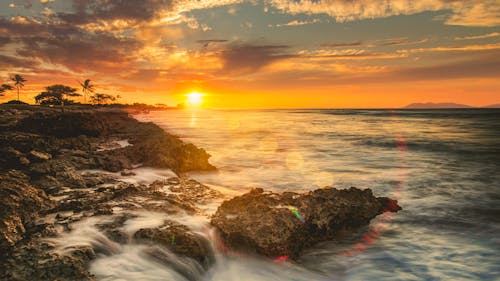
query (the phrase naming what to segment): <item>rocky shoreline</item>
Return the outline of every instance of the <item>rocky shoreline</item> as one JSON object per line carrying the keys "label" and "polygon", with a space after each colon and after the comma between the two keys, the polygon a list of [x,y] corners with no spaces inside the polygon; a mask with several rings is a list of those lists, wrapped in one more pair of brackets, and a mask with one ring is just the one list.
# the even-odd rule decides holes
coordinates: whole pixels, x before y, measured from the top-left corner
{"label": "rocky shoreline", "polygon": [[[329,188],[302,194],[290,193],[276,194],[257,189],[231,199],[220,192],[184,176],[187,171],[213,171],[217,169],[208,162],[210,155],[202,149],[184,142],[153,124],[139,122],[121,111],[75,110],[62,113],[55,109],[30,106],[14,106],[0,105],[0,112],[0,253],[0,280],[96,280],[89,270],[89,264],[99,256],[113,254],[118,245],[129,244],[150,245],[144,253],[156,262],[173,267],[178,274],[188,280],[197,280],[215,263],[214,252],[227,250],[258,254],[273,258],[281,255],[296,259],[304,248],[354,228],[367,225],[372,218],[386,211],[393,212],[401,210],[396,201],[383,197],[374,197],[370,190],[340,190]],[[176,214],[207,215],[202,206],[207,203],[224,201],[210,221],[221,240],[222,247],[181,222],[171,218]],[[61,245],[56,239],[61,236],[72,235],[80,224],[95,219],[93,226],[99,238],[84,245]],[[140,167],[168,169],[176,173],[154,180],[138,180],[136,173]],[[130,224],[142,211],[161,214],[154,225],[131,229]]]}

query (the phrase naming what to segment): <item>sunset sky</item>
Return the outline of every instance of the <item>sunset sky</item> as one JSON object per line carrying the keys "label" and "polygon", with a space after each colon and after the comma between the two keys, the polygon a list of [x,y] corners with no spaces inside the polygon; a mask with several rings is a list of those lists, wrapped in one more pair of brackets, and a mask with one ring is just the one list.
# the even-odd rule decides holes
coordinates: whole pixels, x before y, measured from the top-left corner
{"label": "sunset sky", "polygon": [[[402,0],[270,0],[262,1],[224,0],[115,0],[0,0],[0,83],[6,83],[12,74],[23,74],[28,81],[21,93],[21,99],[28,102],[47,85],[61,83],[76,87],[80,81],[90,78],[100,92],[123,96],[121,102],[165,103],[171,105],[183,102],[191,91],[203,92],[204,106],[212,107],[398,107],[415,102],[455,102],[478,106],[500,103],[500,0],[424,0],[420,1]],[[1,101],[14,99],[16,94],[10,91]]]}

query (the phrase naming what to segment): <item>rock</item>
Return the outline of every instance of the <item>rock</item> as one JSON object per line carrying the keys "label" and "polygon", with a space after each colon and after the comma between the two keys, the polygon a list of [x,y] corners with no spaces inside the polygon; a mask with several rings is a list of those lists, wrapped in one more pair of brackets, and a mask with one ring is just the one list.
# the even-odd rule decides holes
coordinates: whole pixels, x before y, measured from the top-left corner
{"label": "rock", "polygon": [[[50,112],[36,112],[18,122],[17,126],[17,130],[59,137],[76,137],[82,135],[96,137],[106,135],[112,127],[113,118],[127,117],[125,113],[116,113],[108,112],[105,114],[98,112],[85,112],[81,111],[73,112],[66,112],[64,113],[52,111]],[[107,116],[109,119],[102,117]]]}
{"label": "rock", "polygon": [[30,185],[28,177],[20,171],[12,170],[0,175],[0,248],[3,252],[13,246],[22,239],[23,239],[28,232],[27,226],[32,223],[39,214],[54,205],[44,192]]}
{"label": "rock", "polygon": [[0,148],[0,155],[2,156],[0,159],[0,167],[3,167],[7,169],[13,169],[22,168],[30,164],[30,162],[25,156],[22,152],[12,147],[6,147],[4,148]]}
{"label": "rock", "polygon": [[192,232],[185,226],[172,221],[166,221],[163,225],[157,228],[143,228],[137,231],[133,236],[134,239],[139,242],[147,242],[162,245],[178,255],[189,257],[197,261],[206,269],[213,264],[215,260],[213,252],[210,246],[210,242],[204,237],[198,234]]}
{"label": "rock", "polygon": [[40,152],[35,150],[31,150],[28,155],[29,159],[34,162],[41,162],[49,160],[52,158],[52,155],[48,153]]}
{"label": "rock", "polygon": [[19,163],[23,166],[28,166],[30,163],[29,159],[25,157],[20,157],[19,159]]}
{"label": "rock", "polygon": [[73,187],[86,187],[87,185],[84,179],[76,170],[72,162],[66,159],[52,159],[47,161],[31,165],[29,171],[32,176],[36,179],[45,176],[50,176],[54,177],[62,184],[66,186]]}
{"label": "rock", "polygon": [[53,252],[53,247],[46,243],[38,241],[30,241],[16,248],[14,252],[8,255],[1,260],[0,280],[26,280],[49,281],[57,280],[60,281],[70,281],[77,280],[81,281],[88,280],[95,280],[93,276],[87,271],[89,261],[95,258],[95,254],[92,248],[88,246],[79,246],[74,249],[67,255],[60,255]]}
{"label": "rock", "polygon": [[302,194],[287,192],[280,194],[265,192],[261,189],[254,189],[248,193],[223,202],[210,222],[219,230],[222,240],[231,247],[238,250],[254,251],[265,256],[272,257],[288,256],[293,259],[297,259],[303,249],[318,242],[328,240],[341,233],[366,225],[376,216],[386,211],[395,212],[401,209],[395,200],[383,197],[374,197],[370,189],[362,190],[353,187],[347,190],[327,189],[319,189],[308,193]]}
{"label": "rock", "polygon": [[125,170],[121,172],[121,175],[124,176],[134,176],[137,174],[134,172],[129,170]]}

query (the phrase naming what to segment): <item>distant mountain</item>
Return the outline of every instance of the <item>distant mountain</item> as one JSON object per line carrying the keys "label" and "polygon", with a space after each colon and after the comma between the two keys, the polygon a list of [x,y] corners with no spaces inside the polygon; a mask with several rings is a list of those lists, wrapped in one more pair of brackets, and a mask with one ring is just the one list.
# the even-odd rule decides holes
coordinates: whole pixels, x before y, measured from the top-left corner
{"label": "distant mountain", "polygon": [[500,108],[500,102],[499,104],[487,105],[489,106],[484,106],[484,108]]}
{"label": "distant mountain", "polygon": [[421,109],[435,109],[454,108],[474,108],[471,106],[463,104],[451,103],[413,103],[404,107],[404,108]]}

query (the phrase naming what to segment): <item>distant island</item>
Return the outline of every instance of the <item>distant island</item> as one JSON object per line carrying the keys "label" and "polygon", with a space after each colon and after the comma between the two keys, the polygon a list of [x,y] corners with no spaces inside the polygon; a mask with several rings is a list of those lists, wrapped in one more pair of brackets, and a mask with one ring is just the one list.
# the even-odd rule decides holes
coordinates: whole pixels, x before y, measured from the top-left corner
{"label": "distant island", "polygon": [[499,104],[487,105],[488,106],[475,107],[463,104],[453,103],[435,103],[430,102],[426,103],[412,103],[402,108],[415,109],[455,109],[476,108],[500,108],[500,102]]}

